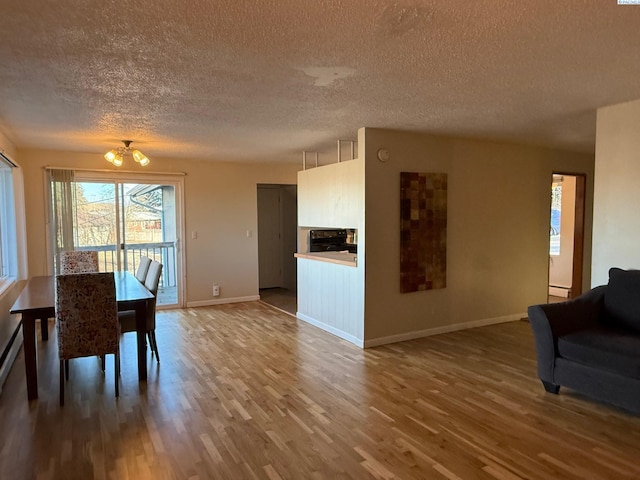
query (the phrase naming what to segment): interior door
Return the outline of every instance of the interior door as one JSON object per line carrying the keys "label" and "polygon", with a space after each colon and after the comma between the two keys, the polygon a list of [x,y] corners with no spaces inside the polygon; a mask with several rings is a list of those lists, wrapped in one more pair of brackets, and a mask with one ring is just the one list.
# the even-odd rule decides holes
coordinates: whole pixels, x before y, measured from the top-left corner
{"label": "interior door", "polygon": [[280,186],[259,185],[257,191],[258,215],[258,244],[259,266],[259,289],[282,287],[282,260],[281,229]]}
{"label": "interior door", "polygon": [[297,251],[297,185],[280,185],[281,215],[281,222],[282,228],[281,232],[282,260],[282,286],[293,293],[297,290],[297,259],[293,256]]}

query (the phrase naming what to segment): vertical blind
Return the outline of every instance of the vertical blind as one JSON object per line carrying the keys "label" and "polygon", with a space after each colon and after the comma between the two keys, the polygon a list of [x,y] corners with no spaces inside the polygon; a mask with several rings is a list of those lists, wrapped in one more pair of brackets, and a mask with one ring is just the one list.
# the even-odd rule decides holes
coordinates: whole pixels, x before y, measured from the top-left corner
{"label": "vertical blind", "polygon": [[61,169],[49,169],[49,176],[51,215],[50,228],[52,229],[50,238],[53,240],[53,247],[55,270],[59,272],[59,253],[62,251],[70,251],[74,250],[74,231],[73,227],[75,196],[75,174],[73,170]]}

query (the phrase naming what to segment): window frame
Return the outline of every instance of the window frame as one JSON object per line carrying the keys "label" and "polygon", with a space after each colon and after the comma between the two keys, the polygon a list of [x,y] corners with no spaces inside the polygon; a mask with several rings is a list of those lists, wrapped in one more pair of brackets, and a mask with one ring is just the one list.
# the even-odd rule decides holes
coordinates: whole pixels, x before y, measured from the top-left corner
{"label": "window frame", "polygon": [[26,259],[24,201],[23,179],[22,171],[16,162],[0,149],[0,296],[16,282],[26,276]]}

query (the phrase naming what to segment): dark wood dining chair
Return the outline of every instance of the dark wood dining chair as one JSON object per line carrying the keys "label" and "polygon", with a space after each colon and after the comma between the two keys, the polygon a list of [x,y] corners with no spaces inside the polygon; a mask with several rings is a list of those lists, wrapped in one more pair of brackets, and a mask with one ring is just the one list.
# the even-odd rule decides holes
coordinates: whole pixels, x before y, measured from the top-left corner
{"label": "dark wood dining chair", "polygon": [[57,326],[58,348],[60,363],[60,405],[64,405],[64,391],[65,381],[69,376],[69,360],[78,357],[114,355],[115,387],[115,396],[119,397],[119,371],[120,367],[119,352],[120,325],[118,320],[114,274],[110,273],[88,273],[68,275],[60,275],[56,277],[56,289],[55,312]]}

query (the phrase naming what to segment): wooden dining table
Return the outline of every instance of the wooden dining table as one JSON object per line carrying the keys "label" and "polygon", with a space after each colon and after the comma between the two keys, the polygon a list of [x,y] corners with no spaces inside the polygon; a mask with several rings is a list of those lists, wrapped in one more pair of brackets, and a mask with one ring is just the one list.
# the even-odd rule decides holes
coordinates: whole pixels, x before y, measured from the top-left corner
{"label": "wooden dining table", "polygon": [[[9,311],[13,314],[21,314],[28,400],[38,399],[37,364],[36,333],[35,323],[38,318],[41,322],[41,337],[44,342],[48,339],[47,319],[55,316],[55,276],[39,276],[31,277]],[[146,315],[148,301],[154,298],[153,294],[148,290],[129,272],[114,272],[117,305],[119,311],[127,311],[132,310],[136,312],[137,349],[138,361],[138,375],[139,381],[146,381],[147,377],[146,353]]]}

